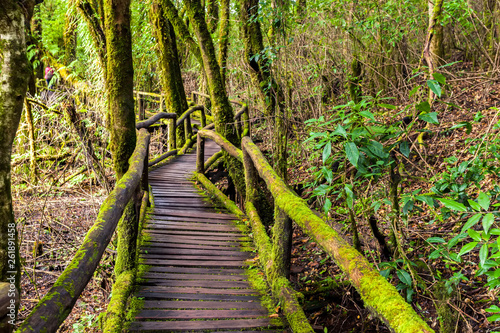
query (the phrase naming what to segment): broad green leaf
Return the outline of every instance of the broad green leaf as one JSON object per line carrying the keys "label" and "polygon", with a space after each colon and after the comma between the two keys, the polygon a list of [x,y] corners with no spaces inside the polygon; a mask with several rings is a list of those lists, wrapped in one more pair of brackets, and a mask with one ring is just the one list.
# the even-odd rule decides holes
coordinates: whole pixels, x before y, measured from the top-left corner
{"label": "broad green leaf", "polygon": [[383,146],[380,142],[374,141],[370,141],[367,147],[375,156],[385,159],[390,155],[388,153],[384,151],[384,147]]}
{"label": "broad green leaf", "polygon": [[420,114],[418,117],[420,120],[425,121],[432,124],[439,124],[439,121],[437,117],[437,113],[436,112],[432,112],[430,113]]}
{"label": "broad green leaf", "polygon": [[331,154],[331,142],[328,142],[325,146],[323,150],[322,157],[323,164],[325,164],[325,163],[330,156]]}
{"label": "broad green leaf", "polygon": [[413,97],[414,94],[418,92],[418,91],[421,86],[422,85],[418,85],[416,86],[410,91],[409,96],[410,98]]}
{"label": "broad green leaf", "polygon": [[480,213],[478,213],[469,218],[465,225],[463,227],[461,231],[461,233],[463,233],[470,229],[470,228],[478,223],[482,216],[482,214]]}
{"label": "broad green leaf", "polygon": [[460,234],[454,237],[448,242],[447,247],[449,249],[450,249],[454,246],[460,241],[466,238],[467,238],[467,234],[463,233],[460,233]]}
{"label": "broad green leaf", "polygon": [[427,239],[427,242],[432,243],[446,243],[446,242],[443,238],[439,237],[429,237],[431,238]]}
{"label": "broad green leaf", "polygon": [[446,77],[443,75],[439,73],[433,73],[432,75],[435,80],[439,82],[439,83],[443,85],[446,84]]}
{"label": "broad green leaf", "polygon": [[488,246],[487,244],[483,244],[480,249],[479,254],[480,264],[481,268],[484,264],[487,258],[488,254]]}
{"label": "broad green leaf", "polygon": [[429,102],[425,101],[421,103],[420,103],[415,106],[417,110],[418,110],[424,113],[430,113],[431,109]]}
{"label": "broad green leaf", "polygon": [[426,195],[421,195],[423,196],[415,196],[415,200],[416,199],[425,203],[431,207],[434,207],[434,198],[430,196]]}
{"label": "broad green leaf", "polygon": [[360,115],[366,118],[370,119],[374,121],[376,121],[374,117],[373,113],[372,113],[368,111],[362,111],[358,113],[360,114]]}
{"label": "broad green leaf", "polygon": [[478,242],[472,242],[463,246],[458,255],[461,256],[469,252],[474,249]]}
{"label": "broad green leaf", "polygon": [[479,211],[481,210],[481,206],[476,202],[470,199],[468,199],[468,202],[472,209],[477,210],[475,211]]}
{"label": "broad green leaf", "polygon": [[496,228],[492,228],[494,229],[490,229],[489,232],[490,234],[500,236],[500,229]]}
{"label": "broad green leaf", "polygon": [[441,94],[442,92],[441,87],[438,81],[434,80],[427,80],[427,84],[430,89],[435,93],[437,97],[441,98]]}
{"label": "broad green leaf", "polygon": [[500,314],[497,314],[493,315],[487,318],[488,321],[491,322],[495,322],[500,320]]}
{"label": "broad green leaf", "polygon": [[345,147],[346,156],[353,166],[354,165],[357,169],[358,165],[359,155],[359,151],[357,147],[354,143],[355,142],[346,142],[344,147]]}
{"label": "broad green leaf", "polygon": [[460,123],[455,125],[451,127],[450,126],[450,130],[457,129],[457,128],[466,127],[466,134],[470,134],[472,130],[472,124],[469,122],[460,122]]}
{"label": "broad green leaf", "polygon": [[332,203],[330,199],[328,198],[325,199],[325,204],[323,206],[323,211],[327,214],[330,209],[332,205]]}
{"label": "broad green leaf", "polygon": [[353,209],[354,201],[354,193],[353,193],[351,185],[347,184],[346,186],[345,184],[345,190],[348,207],[351,209]]}
{"label": "broad green leaf", "polygon": [[480,240],[481,242],[481,237],[480,233],[479,233],[476,231],[472,229],[468,229],[467,232],[472,239],[479,242]]}
{"label": "broad green leaf", "polygon": [[482,221],[483,228],[486,234],[489,230],[491,226],[494,222],[494,215],[491,213],[489,213],[485,215]]}
{"label": "broad green leaf", "polygon": [[400,151],[404,156],[408,158],[410,154],[410,147],[408,142],[406,141],[402,141],[399,146]]}
{"label": "broad green leaf", "polygon": [[478,197],[478,202],[481,207],[485,210],[488,210],[490,205],[490,199],[488,195],[481,191]]}
{"label": "broad green leaf", "polygon": [[466,212],[467,210],[467,209],[463,204],[450,199],[448,199],[438,198],[439,201],[446,207],[452,210],[457,211]]}
{"label": "broad green leaf", "polygon": [[398,270],[397,271],[397,275],[400,281],[407,286],[411,287],[412,285],[412,280],[410,274],[404,270],[400,269]]}
{"label": "broad green leaf", "polygon": [[495,313],[500,312],[500,307],[496,305],[493,305],[489,307],[490,308],[485,309],[485,311],[491,313]]}
{"label": "broad green leaf", "polygon": [[382,104],[377,104],[377,106],[393,110],[397,109],[397,107],[393,105],[389,104],[381,103]]}
{"label": "broad green leaf", "polygon": [[347,138],[347,134],[344,128],[339,124],[335,130],[332,134],[335,135],[339,135],[345,137],[343,138]]}

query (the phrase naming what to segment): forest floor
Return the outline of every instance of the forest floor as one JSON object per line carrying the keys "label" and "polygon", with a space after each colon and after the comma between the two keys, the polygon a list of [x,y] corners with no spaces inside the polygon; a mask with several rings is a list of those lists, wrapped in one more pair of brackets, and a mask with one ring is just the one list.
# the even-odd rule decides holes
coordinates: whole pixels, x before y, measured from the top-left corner
{"label": "forest floor", "polygon": [[[18,188],[14,192],[15,215],[18,222],[21,242],[21,255],[23,259],[22,298],[19,321],[25,318],[67,265],[95,220],[100,204],[104,198],[99,188],[83,187],[44,189],[33,188],[29,190]],[[493,108],[500,104],[500,84],[498,80],[481,78],[448,80],[453,87],[448,94],[448,101],[460,107],[446,107],[442,104],[439,116],[440,125],[430,128],[435,134],[426,140],[427,145],[423,153],[424,159],[416,158],[405,160],[405,168],[409,174],[402,183],[405,192],[421,189],[423,193],[430,191],[429,173],[435,176],[447,169],[443,160],[453,154],[459,158],[459,162],[472,158],[467,152],[471,139],[479,139],[488,131],[499,131],[494,125],[498,121],[499,111]],[[292,256],[292,280],[298,291],[304,294],[304,307],[311,323],[318,332],[388,332],[385,326],[372,316],[363,306],[359,296],[330,258],[307,236],[295,226]],[[113,251],[106,252],[96,273],[59,332],[97,332],[97,315],[106,309],[111,289],[113,266]],[[459,283],[455,296],[449,300],[449,305],[456,310],[463,326],[458,332],[491,332],[500,328],[486,320],[487,314],[484,309],[493,304],[498,304],[498,295],[485,289],[483,277],[474,277],[474,270],[464,266],[462,270],[468,279]],[[463,225],[454,223],[430,224],[426,212],[410,217],[404,230],[408,243],[415,244],[412,255],[430,265],[444,277],[453,275],[453,268],[444,262],[437,264],[426,259],[431,251],[422,241],[432,236],[454,234]],[[417,312],[438,332],[439,322],[434,303],[426,291],[416,290],[412,303]],[[379,248],[372,235],[367,222],[360,218],[359,225],[364,253],[375,266],[380,264]],[[303,161],[304,165],[290,165],[289,176],[291,183],[307,184],[312,180],[307,168],[318,161]],[[350,242],[350,236],[346,223],[347,217],[341,213],[332,213],[329,219],[330,224]],[[467,135],[465,127],[449,131],[450,127],[460,122],[473,120],[480,110],[483,118],[472,125],[472,131]],[[424,273],[420,276],[432,287],[436,282],[433,276]],[[389,226],[380,217],[380,227],[387,235]],[[308,190],[302,196],[308,199]],[[340,206],[342,202],[333,203]]]}

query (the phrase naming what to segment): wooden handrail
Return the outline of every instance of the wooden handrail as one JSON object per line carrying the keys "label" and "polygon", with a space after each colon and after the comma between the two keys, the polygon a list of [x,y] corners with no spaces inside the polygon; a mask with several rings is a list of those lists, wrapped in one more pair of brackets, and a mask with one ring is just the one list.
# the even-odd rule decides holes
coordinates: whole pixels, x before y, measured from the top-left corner
{"label": "wooden handrail", "polygon": [[[265,182],[274,199],[275,205],[285,212],[290,218],[294,220],[305,233],[311,237],[330,255],[347,276],[362,298],[365,306],[384,322],[395,332],[418,332],[427,333],[434,332],[425,322],[401,296],[393,285],[388,282],[368,261],[365,257],[351,246],[332,228],[314,213],[303,200],[294,193],[274,171],[258,148],[249,137],[243,137],[242,142],[242,151],[228,143],[226,139],[211,131],[201,130],[198,136],[199,140],[210,138],[230,154],[240,160],[240,156],[246,156],[244,165],[246,174],[253,171],[246,169],[254,168]],[[252,166],[248,166],[249,158],[252,162]],[[247,192],[252,193],[251,189],[247,188]]]}
{"label": "wooden handrail", "polygon": [[155,123],[161,119],[176,119],[177,115],[174,113],[170,113],[160,112],[149,118],[145,120],[136,123],[136,129],[146,128],[151,126]]}
{"label": "wooden handrail", "polygon": [[68,315],[85,287],[93,275],[96,268],[99,263],[103,253],[108,245],[119,220],[123,213],[125,207],[132,197],[140,183],[144,167],[144,160],[147,159],[147,154],[150,136],[146,129],[141,129],[137,141],[137,145],[131,158],[129,169],[117,183],[114,189],[102,204],[96,221],[87,234],[82,244],[76,253],[73,259],[49,291],[36,306],[19,328],[17,332],[55,332]]}
{"label": "wooden handrail", "polygon": [[153,97],[162,98],[163,96],[163,94],[161,94],[146,92],[138,91],[134,90],[134,94],[149,96]]}

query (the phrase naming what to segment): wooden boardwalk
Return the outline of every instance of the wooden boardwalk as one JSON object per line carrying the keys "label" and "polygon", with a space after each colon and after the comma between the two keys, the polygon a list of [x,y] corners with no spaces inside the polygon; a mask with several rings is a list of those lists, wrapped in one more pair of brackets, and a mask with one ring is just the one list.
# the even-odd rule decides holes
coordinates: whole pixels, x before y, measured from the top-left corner
{"label": "wooden boardwalk", "polygon": [[[153,190],[155,207],[145,225],[143,232],[148,240],[141,249],[141,264],[150,266],[149,270],[145,273],[136,285],[135,296],[144,300],[144,307],[137,314],[129,329],[130,331],[159,332],[205,332],[209,331],[236,332],[282,332],[284,329],[272,330],[268,311],[262,307],[258,293],[250,287],[244,268],[246,259],[253,257],[251,253],[241,251],[242,246],[250,245],[250,239],[239,231],[234,223],[235,217],[216,208],[200,194],[188,179],[195,168],[196,154],[181,155],[173,162],[150,173],[149,180]],[[207,141],[205,147],[207,158],[220,149],[212,142]]]}

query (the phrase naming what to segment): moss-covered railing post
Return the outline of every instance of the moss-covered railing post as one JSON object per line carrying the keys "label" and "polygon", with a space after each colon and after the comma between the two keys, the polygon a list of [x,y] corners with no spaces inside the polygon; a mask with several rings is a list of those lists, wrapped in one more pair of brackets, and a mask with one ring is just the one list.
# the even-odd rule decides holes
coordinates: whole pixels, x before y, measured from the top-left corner
{"label": "moss-covered railing post", "polygon": [[168,126],[168,150],[173,150],[177,148],[176,135],[176,128],[177,116],[175,115],[174,117],[170,119]]}
{"label": "moss-covered railing post", "polygon": [[145,192],[148,192],[149,190],[149,173],[148,169],[149,155],[149,144],[146,149],[146,152],[143,164],[144,164],[143,168],[143,172],[141,180],[141,190]]}
{"label": "moss-covered railing post", "polygon": [[201,127],[203,128],[207,125],[206,122],[206,111],[204,106],[203,105],[200,112],[201,114],[200,120],[201,122]]}
{"label": "moss-covered railing post", "polygon": [[204,174],[204,153],[205,139],[200,136],[200,132],[197,135],[197,154],[196,167],[196,171],[201,174]]}
{"label": "moss-covered railing post", "polygon": [[184,123],[184,125],[185,139],[187,143],[191,138],[193,134],[192,131],[191,121],[190,114],[185,118]]}

